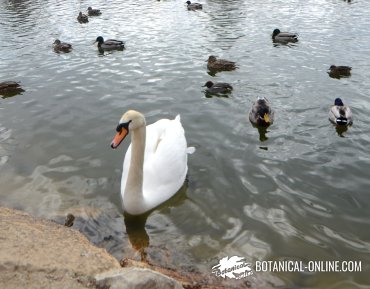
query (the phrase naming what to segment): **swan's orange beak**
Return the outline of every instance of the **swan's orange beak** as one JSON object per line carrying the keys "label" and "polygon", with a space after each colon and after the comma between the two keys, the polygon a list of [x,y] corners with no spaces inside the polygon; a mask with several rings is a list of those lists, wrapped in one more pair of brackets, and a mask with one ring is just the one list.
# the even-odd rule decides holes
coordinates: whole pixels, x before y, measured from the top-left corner
{"label": "swan's orange beak", "polygon": [[111,143],[111,148],[116,149],[127,135],[128,134],[128,130],[122,127],[120,131],[115,134],[114,138]]}

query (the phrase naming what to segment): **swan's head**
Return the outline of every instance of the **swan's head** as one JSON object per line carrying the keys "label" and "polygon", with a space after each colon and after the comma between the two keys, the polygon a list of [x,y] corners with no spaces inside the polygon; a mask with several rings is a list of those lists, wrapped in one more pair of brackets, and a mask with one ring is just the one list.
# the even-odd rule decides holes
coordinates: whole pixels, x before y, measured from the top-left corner
{"label": "swan's head", "polygon": [[118,147],[123,140],[128,134],[130,130],[135,130],[146,125],[144,115],[139,112],[133,110],[129,110],[122,116],[116,129],[117,132],[112,142],[110,147],[114,149]]}

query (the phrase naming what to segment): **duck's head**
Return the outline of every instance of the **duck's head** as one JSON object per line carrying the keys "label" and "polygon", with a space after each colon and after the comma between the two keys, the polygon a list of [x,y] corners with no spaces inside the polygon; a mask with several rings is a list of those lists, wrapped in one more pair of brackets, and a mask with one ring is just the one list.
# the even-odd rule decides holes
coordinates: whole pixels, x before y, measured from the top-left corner
{"label": "duck's head", "polygon": [[344,106],[344,105],[341,99],[340,98],[336,98],[334,102],[334,105],[339,106]]}
{"label": "duck's head", "polygon": [[192,4],[191,3],[191,1],[186,1],[185,3],[188,5]]}
{"label": "duck's head", "polygon": [[61,41],[58,39],[57,38],[54,42],[55,45],[57,45],[61,44]]}
{"label": "duck's head", "polygon": [[201,87],[205,87],[210,88],[215,84],[211,81],[208,81]]}
{"label": "duck's head", "polygon": [[116,132],[117,132],[112,142],[111,143],[111,148],[116,149],[128,134],[130,130],[134,130],[144,126],[144,128],[146,124],[144,115],[134,110],[130,110],[125,113],[124,113],[119,122],[119,123],[116,128]]}
{"label": "duck's head", "polygon": [[268,100],[264,97],[263,98],[259,97],[258,97],[256,105],[257,105],[257,107],[258,117],[262,120],[267,124],[270,124],[271,122],[269,115],[270,111],[270,108]]}
{"label": "duck's head", "polygon": [[102,36],[98,36],[95,41],[94,43],[98,42],[100,44],[104,43],[104,38]]}
{"label": "duck's head", "polygon": [[82,17],[82,12],[80,10],[79,15],[80,16]]}
{"label": "duck's head", "polygon": [[92,10],[92,7],[88,7],[87,10],[90,11]]}
{"label": "duck's head", "polygon": [[274,29],[272,34],[272,38],[275,38],[276,35],[277,37],[278,33],[279,35],[281,31],[278,29]]}
{"label": "duck's head", "polygon": [[218,60],[217,59],[215,56],[211,55],[210,57],[209,55],[208,62],[210,63],[212,63]]}

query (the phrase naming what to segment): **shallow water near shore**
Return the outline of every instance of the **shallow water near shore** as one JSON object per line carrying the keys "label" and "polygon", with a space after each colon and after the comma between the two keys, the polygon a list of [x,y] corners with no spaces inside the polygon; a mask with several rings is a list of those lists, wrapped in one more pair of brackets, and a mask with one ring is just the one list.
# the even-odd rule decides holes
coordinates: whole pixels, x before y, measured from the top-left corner
{"label": "shallow water near shore", "polygon": [[[306,263],[312,260],[347,260],[362,261],[362,272],[273,273],[279,280],[271,286],[289,288],[366,288],[370,286],[369,272],[370,250],[369,107],[370,4],[365,1],[318,0],[310,1],[204,1],[203,11],[187,11],[184,1],[51,1],[32,1],[0,0],[0,34],[3,40],[0,49],[0,81],[11,80],[20,81],[25,92],[14,96],[0,99],[0,204],[62,222],[69,212],[76,216],[74,226],[96,244],[105,248],[118,259],[126,257],[145,258],[162,266],[195,268],[211,275],[211,268],[224,256],[244,256],[248,262],[266,260],[298,260]],[[110,145],[118,120],[125,111],[132,108],[145,113],[147,123],[180,115],[189,145],[196,147],[196,152],[188,158],[188,179],[182,190],[172,199],[145,218],[131,220],[123,216],[119,194],[122,163],[129,141],[124,141],[116,151]],[[275,110],[275,123],[264,132],[253,127],[248,120],[248,111],[258,95],[267,97]],[[341,132],[328,122],[328,111],[337,96],[353,110],[354,125]],[[206,60],[210,54],[237,62],[240,68],[235,71],[218,73],[214,76],[207,73]],[[235,90],[227,97],[206,97],[201,86],[208,80],[231,83]],[[126,49],[101,54],[93,43],[98,35],[126,41]],[[274,28],[299,33],[299,42],[288,45],[274,45],[270,39]],[[329,77],[327,71],[331,64],[353,66],[352,76],[338,79]],[[76,19],[79,11],[86,11],[88,6],[100,8],[103,15],[89,18],[89,23],[79,24]],[[71,53],[55,53],[51,45],[56,38],[74,45]]]}

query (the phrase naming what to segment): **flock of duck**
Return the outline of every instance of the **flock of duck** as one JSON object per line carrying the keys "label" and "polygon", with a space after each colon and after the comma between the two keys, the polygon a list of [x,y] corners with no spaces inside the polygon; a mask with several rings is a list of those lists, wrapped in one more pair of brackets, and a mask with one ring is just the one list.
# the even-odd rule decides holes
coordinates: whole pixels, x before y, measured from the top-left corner
{"label": "flock of duck", "polygon": [[[185,135],[179,116],[172,120],[162,119],[147,126],[143,113],[129,109],[120,119],[116,129],[116,133],[111,143],[111,148],[116,149],[130,132],[131,134],[131,143],[124,157],[121,185],[122,206],[125,212],[132,215],[138,215],[149,212],[170,198],[183,186],[187,172],[187,155],[194,152],[195,148],[187,146]],[[249,120],[255,127],[267,127],[274,122],[274,113],[268,100],[263,97],[256,100],[249,113]],[[345,127],[353,123],[351,109],[344,104],[340,98],[336,98],[329,112],[329,120],[336,125]],[[223,59],[219,59],[211,54],[208,59],[207,66],[210,72],[215,73],[234,70],[238,68],[235,62]],[[207,81],[204,86],[208,93],[221,94],[232,92],[233,87],[227,83]],[[95,39],[99,49],[106,50],[119,50],[124,48],[124,42],[119,40],[111,39],[104,41],[103,37],[99,36]],[[275,29],[272,34],[272,41],[284,43],[299,41],[296,33],[285,32]],[[350,75],[351,67],[331,65],[328,72],[330,76],[339,78]],[[100,10],[88,7],[86,16],[81,11],[76,19],[81,23],[88,23],[88,17],[101,15]],[[14,81],[0,82],[0,92],[22,89],[19,83]],[[72,45],[56,39],[52,47],[57,51],[68,52],[72,50]],[[187,10],[202,10],[202,4],[187,2]]]}

